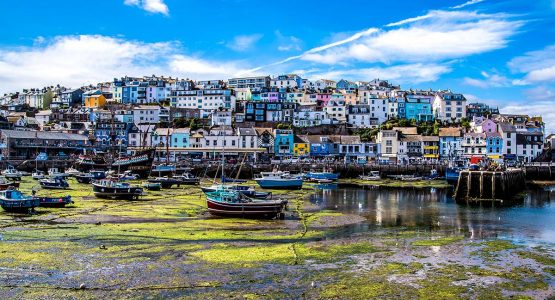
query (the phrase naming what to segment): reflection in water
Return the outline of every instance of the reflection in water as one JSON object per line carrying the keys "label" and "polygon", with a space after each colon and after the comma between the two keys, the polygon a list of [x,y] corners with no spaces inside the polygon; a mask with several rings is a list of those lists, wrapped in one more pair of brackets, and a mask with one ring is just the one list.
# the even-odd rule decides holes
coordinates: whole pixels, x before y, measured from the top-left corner
{"label": "reflection in water", "polygon": [[365,217],[368,222],[344,229],[353,232],[366,231],[376,227],[386,228],[405,227],[433,230],[463,231],[472,237],[500,236],[519,240],[523,242],[540,242],[555,243],[555,205],[551,201],[555,194],[542,190],[534,190],[528,192],[522,203],[509,207],[494,207],[487,205],[476,207],[456,204],[452,197],[452,190],[444,189],[369,189],[342,188],[316,190],[315,194],[311,196],[310,201],[324,209],[328,209],[357,214]]}

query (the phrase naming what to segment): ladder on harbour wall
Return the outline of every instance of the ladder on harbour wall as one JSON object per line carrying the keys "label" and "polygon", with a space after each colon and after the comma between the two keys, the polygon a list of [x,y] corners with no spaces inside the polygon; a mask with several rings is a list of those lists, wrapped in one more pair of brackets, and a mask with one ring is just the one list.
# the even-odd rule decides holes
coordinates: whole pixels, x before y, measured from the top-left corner
{"label": "ladder on harbour wall", "polygon": [[525,189],[525,174],[523,170],[517,169],[497,172],[495,171],[461,171],[455,191],[454,197],[457,203],[479,203],[483,202],[502,203],[512,200]]}

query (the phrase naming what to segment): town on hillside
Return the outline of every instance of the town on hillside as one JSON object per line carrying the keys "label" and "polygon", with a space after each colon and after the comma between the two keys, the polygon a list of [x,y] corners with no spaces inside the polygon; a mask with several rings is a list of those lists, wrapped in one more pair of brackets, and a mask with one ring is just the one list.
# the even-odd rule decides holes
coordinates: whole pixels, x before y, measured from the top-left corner
{"label": "town on hillside", "polygon": [[508,165],[551,160],[552,135],[545,137],[545,127],[541,116],[503,114],[496,108],[483,103],[469,103],[463,94],[446,90],[406,90],[385,80],[377,79],[367,82],[321,80],[311,81],[294,74],[274,76],[263,76],[201,81],[155,76],[116,78],[112,81],[74,88],[55,86],[27,89],[3,95],[0,99],[0,148],[3,161],[32,160],[43,154],[50,159],[65,159],[88,153],[116,153],[120,156],[132,155],[146,148],[156,148],[156,162],[194,162],[217,158],[223,151],[226,157],[234,161],[265,162],[332,161],[348,163],[411,164],[446,164],[457,161],[467,164],[485,161]]}

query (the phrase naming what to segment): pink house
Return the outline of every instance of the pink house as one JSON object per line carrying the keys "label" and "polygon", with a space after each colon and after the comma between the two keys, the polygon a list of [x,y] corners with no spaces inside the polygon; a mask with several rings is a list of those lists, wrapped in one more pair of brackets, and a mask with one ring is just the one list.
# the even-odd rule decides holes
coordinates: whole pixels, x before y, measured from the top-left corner
{"label": "pink house", "polygon": [[493,121],[490,119],[486,119],[482,122],[481,126],[482,128],[482,132],[487,133],[492,133],[497,132],[497,124]]}

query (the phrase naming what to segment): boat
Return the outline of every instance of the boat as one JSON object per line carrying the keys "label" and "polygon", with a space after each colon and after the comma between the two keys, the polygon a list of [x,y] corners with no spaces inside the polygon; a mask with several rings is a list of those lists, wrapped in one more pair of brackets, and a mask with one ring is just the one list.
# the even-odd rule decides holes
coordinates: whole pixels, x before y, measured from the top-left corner
{"label": "boat", "polygon": [[58,197],[44,197],[34,196],[35,199],[39,199],[41,208],[42,207],[64,207],[69,204],[73,204],[74,203],[70,195],[66,195],[68,196]]}
{"label": "boat", "polygon": [[402,181],[415,181],[422,180],[422,177],[417,176],[413,175],[402,175],[398,178]]}
{"label": "boat", "polygon": [[49,177],[51,178],[47,178],[39,180],[39,183],[42,188],[47,189],[64,189],[69,188],[69,185],[66,180],[62,177]]}
{"label": "boat", "polygon": [[182,181],[178,179],[170,177],[164,176],[165,177],[160,177],[152,178],[148,179],[148,182],[153,183],[158,183],[160,184],[162,188],[166,189],[170,188],[174,185],[176,185],[180,186],[182,183]]}
{"label": "boat", "polygon": [[74,175],[74,176],[79,183],[83,183],[87,184],[90,183],[95,180],[98,180],[106,178],[106,175],[104,171],[92,170],[86,173],[81,173]]}
{"label": "boat", "polygon": [[147,189],[147,190],[154,191],[160,191],[162,187],[162,185],[161,183],[151,182],[145,182],[144,184],[143,182],[143,187]]}
{"label": "boat", "polygon": [[58,177],[58,178],[62,177],[64,178],[69,176],[70,175],[64,172],[62,172],[57,168],[49,168],[48,171],[48,176],[51,177]]}
{"label": "boat", "polygon": [[247,181],[248,180],[240,179],[235,179],[224,177],[222,179],[223,184],[224,183],[246,183]]}
{"label": "boat", "polygon": [[80,155],[76,161],[74,165],[76,169],[82,172],[87,172],[94,169],[102,169],[107,167],[107,164],[104,155]]}
{"label": "boat", "polygon": [[319,172],[309,172],[304,175],[305,179],[311,181],[328,180],[335,181],[339,179],[339,174],[324,170],[325,171]]}
{"label": "boat", "polygon": [[176,171],[176,165],[168,164],[155,165],[151,172],[152,173],[157,175],[160,176],[163,174],[171,173],[175,173]]}
{"label": "boat", "polygon": [[35,210],[33,208],[40,206],[40,200],[30,196],[23,195],[21,191],[11,188],[6,190],[0,191],[0,204],[3,209],[7,211],[14,212],[19,212],[28,213]]}
{"label": "boat", "polygon": [[178,180],[182,183],[179,184],[186,185],[198,185],[200,182],[200,178],[197,177],[190,173],[183,173],[182,175],[174,176],[173,178]]}
{"label": "boat", "polygon": [[33,179],[37,180],[46,178],[46,175],[44,171],[36,170],[35,169],[35,173],[34,171],[31,176],[32,176]]}
{"label": "boat", "polygon": [[461,170],[462,169],[457,167],[453,167],[451,168],[447,168],[445,172],[445,179],[450,183],[454,183],[458,182],[459,177]]}
{"label": "boat", "polygon": [[272,172],[262,172],[256,176],[254,180],[258,183],[260,187],[267,189],[301,189],[303,182],[302,177],[292,176],[289,172],[277,171]]}
{"label": "boat", "polygon": [[147,178],[151,170],[152,163],[154,159],[155,153],[155,148],[150,148],[145,150],[139,151],[134,155],[125,157],[120,157],[114,160],[111,166],[111,169],[120,172],[125,171],[129,171],[137,175],[141,178]]}
{"label": "boat", "polygon": [[222,216],[245,217],[255,217],[276,218],[284,219],[284,212],[287,206],[287,200],[258,200],[247,197],[237,192],[217,191],[219,192],[207,193],[206,195],[208,211],[214,215]]}
{"label": "boat", "polygon": [[140,176],[141,175],[132,173],[132,171],[128,170],[123,173],[118,175],[118,179],[122,181],[131,180],[136,180],[140,178]]}
{"label": "boat", "polygon": [[370,175],[361,175],[360,174],[359,179],[363,180],[372,181],[376,181],[381,180],[380,172],[378,171],[372,171],[371,170]]}
{"label": "boat", "polygon": [[70,176],[74,176],[81,173],[80,171],[72,167],[68,169],[64,172],[66,173]]}
{"label": "boat", "polygon": [[4,178],[0,178],[0,190],[6,190],[10,188],[19,188],[20,184],[20,182],[16,181],[9,181]]}
{"label": "boat", "polygon": [[220,185],[216,184],[211,186],[205,187],[201,187],[201,189],[205,194],[220,191],[233,191],[238,192],[250,198],[259,199],[267,199],[273,194],[270,192],[265,192],[257,191],[251,186],[229,185]]}
{"label": "boat", "polygon": [[13,168],[9,168],[3,171],[2,170],[2,175],[7,178],[10,179],[17,180],[21,180],[22,175],[23,177],[22,173],[17,170]]}
{"label": "boat", "polygon": [[92,183],[93,187],[93,191],[96,197],[103,198],[126,199],[131,200],[136,199],[143,194],[143,188],[138,186],[133,186],[125,182],[115,181],[107,179],[95,181]]}

